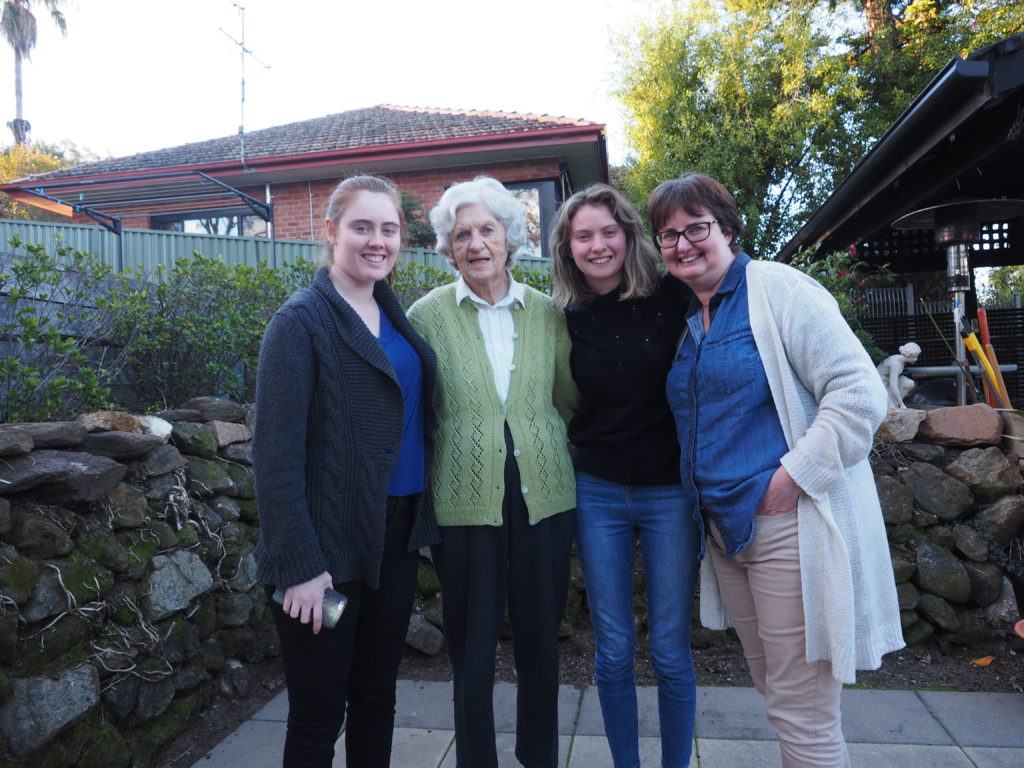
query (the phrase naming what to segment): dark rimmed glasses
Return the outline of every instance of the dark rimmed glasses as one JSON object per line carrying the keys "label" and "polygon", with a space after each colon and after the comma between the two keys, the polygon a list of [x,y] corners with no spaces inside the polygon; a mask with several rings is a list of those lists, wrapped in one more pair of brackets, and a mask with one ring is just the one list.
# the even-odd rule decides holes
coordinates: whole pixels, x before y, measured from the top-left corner
{"label": "dark rimmed glasses", "polygon": [[654,234],[653,238],[656,245],[661,249],[676,247],[680,236],[692,244],[702,242],[709,237],[712,225],[717,223],[717,219],[704,222],[696,222],[686,227],[682,232],[672,229],[663,230]]}

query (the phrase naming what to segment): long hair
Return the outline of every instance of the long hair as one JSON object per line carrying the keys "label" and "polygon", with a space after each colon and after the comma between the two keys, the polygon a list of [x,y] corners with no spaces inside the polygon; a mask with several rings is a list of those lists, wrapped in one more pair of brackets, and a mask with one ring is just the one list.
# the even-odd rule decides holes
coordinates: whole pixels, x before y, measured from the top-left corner
{"label": "long hair", "polygon": [[645,236],[641,217],[620,192],[605,184],[597,183],[578,191],[565,201],[559,210],[550,235],[549,246],[553,261],[553,284],[552,303],[558,309],[591,303],[597,296],[574,261],[571,249],[572,225],[574,217],[585,205],[600,206],[606,208],[624,232],[627,241],[619,300],[641,298],[651,295],[657,286],[660,270],[659,258],[652,244]]}

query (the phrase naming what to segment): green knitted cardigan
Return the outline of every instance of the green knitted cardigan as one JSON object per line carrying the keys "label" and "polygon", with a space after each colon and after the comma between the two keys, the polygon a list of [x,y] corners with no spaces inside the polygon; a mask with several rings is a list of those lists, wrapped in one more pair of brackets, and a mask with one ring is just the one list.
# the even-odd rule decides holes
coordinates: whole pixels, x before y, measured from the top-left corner
{"label": "green knitted cardigan", "polygon": [[408,317],[416,329],[437,352],[437,378],[435,399],[439,428],[434,436],[433,493],[438,525],[501,525],[505,458],[504,424],[510,428],[531,524],[576,506],[575,479],[568,448],[566,427],[580,398],[571,376],[569,359],[570,343],[563,313],[553,309],[547,296],[527,286],[523,304],[513,303],[512,312],[516,337],[509,393],[504,405],[499,399],[478,320],[476,303],[468,299],[456,306],[454,283],[433,290],[410,307]]}

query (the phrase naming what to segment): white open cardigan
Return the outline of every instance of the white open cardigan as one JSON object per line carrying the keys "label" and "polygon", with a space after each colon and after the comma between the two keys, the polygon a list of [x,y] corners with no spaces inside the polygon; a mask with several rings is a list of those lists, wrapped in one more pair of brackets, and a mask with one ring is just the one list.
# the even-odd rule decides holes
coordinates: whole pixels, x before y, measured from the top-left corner
{"label": "white open cardigan", "polygon": [[[875,431],[886,414],[887,398],[879,375],[859,340],[854,336],[831,295],[812,278],[786,265],[755,260],[746,269],[751,327],[789,450],[780,460],[803,491],[798,502],[799,545],[808,661],[829,660],[834,678],[843,683],[855,682],[855,669],[877,669],[883,654],[904,647],[891,560],[875,484],[867,459]],[[721,630],[730,624],[709,557],[702,562],[700,612],[703,625]]]}

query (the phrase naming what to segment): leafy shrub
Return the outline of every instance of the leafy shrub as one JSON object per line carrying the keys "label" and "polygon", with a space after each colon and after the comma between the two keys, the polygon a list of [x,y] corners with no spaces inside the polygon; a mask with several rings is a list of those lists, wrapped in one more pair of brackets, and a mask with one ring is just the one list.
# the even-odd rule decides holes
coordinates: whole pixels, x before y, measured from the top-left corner
{"label": "leafy shrub", "polygon": [[121,276],[117,289],[109,293],[102,306],[111,314],[116,339],[125,342],[125,362],[137,392],[146,404],[160,407],[174,406],[196,395],[217,394],[246,402],[254,394],[255,370],[263,331],[270,317],[295,289],[307,284],[313,268],[308,262],[297,262],[279,270],[262,263],[257,266],[227,264],[194,251],[191,258],[180,259],[169,269],[162,267],[151,277],[138,268]]}
{"label": "leafy shrub", "polygon": [[798,254],[791,264],[812,277],[830,292],[836,300],[844,317],[875,362],[879,362],[886,357],[885,353],[874,344],[874,338],[863,326],[863,319],[868,315],[868,289],[894,283],[896,276],[886,265],[876,266],[857,260],[848,253],[836,252],[814,261],[805,253]]}
{"label": "leafy shrub", "polygon": [[16,234],[9,241],[12,251],[11,256],[0,256],[0,422],[53,420],[70,417],[82,411],[107,406],[110,393],[109,383],[120,371],[120,352],[108,340],[109,318],[98,308],[109,282],[110,268],[91,255],[60,245],[49,255],[44,246],[24,243]]}

